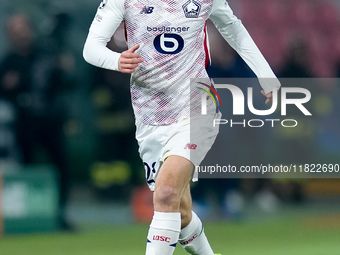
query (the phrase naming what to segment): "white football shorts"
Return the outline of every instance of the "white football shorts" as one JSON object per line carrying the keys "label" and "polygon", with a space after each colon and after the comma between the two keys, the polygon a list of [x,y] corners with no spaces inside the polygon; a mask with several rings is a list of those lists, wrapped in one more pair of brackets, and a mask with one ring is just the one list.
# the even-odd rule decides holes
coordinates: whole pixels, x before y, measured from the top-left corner
{"label": "white football shorts", "polygon": [[[171,155],[176,155],[181,156],[191,161],[196,167],[200,164],[213,144],[219,131],[219,125],[213,128],[213,119],[221,119],[221,113],[215,113],[217,114],[203,116],[191,117],[191,124],[188,118],[173,124],[165,126],[156,126],[146,125],[136,121],[136,136],[139,146],[139,152],[145,168],[146,180],[150,190],[154,191],[155,182],[159,171],[165,159]],[[194,174],[192,181],[197,181],[197,174]]]}

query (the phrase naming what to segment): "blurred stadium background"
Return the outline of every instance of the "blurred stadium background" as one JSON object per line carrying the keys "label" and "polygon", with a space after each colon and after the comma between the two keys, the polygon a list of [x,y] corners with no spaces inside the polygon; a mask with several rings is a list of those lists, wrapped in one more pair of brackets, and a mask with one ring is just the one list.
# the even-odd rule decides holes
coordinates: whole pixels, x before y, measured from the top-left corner
{"label": "blurred stadium background", "polygon": [[[145,237],[152,212],[151,194],[144,184],[144,169],[137,153],[137,147],[134,137],[134,121],[129,97],[128,76],[90,66],[82,59],[82,49],[90,25],[100,0],[53,0],[0,0],[0,202],[0,253],[8,255],[35,254],[144,254]],[[224,254],[279,254],[331,255],[340,254],[340,179],[256,180],[227,180],[203,180],[193,187],[194,207],[205,222],[206,232],[217,252]],[[333,0],[229,0],[230,5],[241,19],[278,76],[300,78],[340,78],[340,1]],[[314,102],[318,120],[293,133],[277,132],[275,144],[291,157],[292,162],[305,163],[317,157],[325,163],[340,163],[340,85],[338,80],[318,89]],[[220,37],[214,28],[208,23],[212,62],[209,72],[214,77],[253,77],[252,73],[238,56]],[[9,18],[22,13],[30,19],[33,30],[35,48],[41,58],[36,62],[6,57],[15,43],[8,40],[6,30]],[[255,145],[267,138],[261,133],[252,133],[248,130],[229,138],[235,152],[229,156],[245,162],[258,152]],[[23,77],[42,86],[29,86],[15,92],[21,97],[16,102],[6,90],[17,83],[21,73],[14,72],[7,66],[16,66],[19,60]],[[118,51],[125,50],[124,30],[120,27],[108,46]],[[31,63],[38,67],[27,73],[24,72]],[[18,36],[15,41],[20,45],[25,40]],[[270,151],[273,145],[266,141],[265,146]],[[186,254],[179,247],[174,254]],[[241,152],[247,156],[241,158]]]}

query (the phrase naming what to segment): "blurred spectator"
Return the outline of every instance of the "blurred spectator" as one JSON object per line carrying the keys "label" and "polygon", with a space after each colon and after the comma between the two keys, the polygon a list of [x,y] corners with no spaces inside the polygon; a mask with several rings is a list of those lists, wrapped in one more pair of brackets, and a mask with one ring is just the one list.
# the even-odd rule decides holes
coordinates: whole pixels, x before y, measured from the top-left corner
{"label": "blurred spectator", "polygon": [[[94,67],[93,68],[93,80],[91,80],[91,89],[95,114],[94,121],[96,130],[97,144],[95,159],[98,161],[92,166],[92,178],[100,171],[97,163],[101,162],[112,167],[106,169],[106,176],[110,173],[115,176],[111,181],[107,181],[107,185],[101,187],[95,184],[98,195],[102,198],[109,198],[110,200],[123,201],[127,199],[131,194],[131,184],[135,184],[144,183],[143,170],[143,164],[139,157],[137,141],[134,137],[135,128],[133,112],[131,104],[130,87],[129,85],[130,75]],[[108,44],[109,49],[119,52],[125,51],[127,47],[124,34],[124,27],[122,23]],[[127,167],[114,167],[114,165],[124,165]],[[121,176],[128,172],[125,179]]]}
{"label": "blurred spectator", "polygon": [[207,67],[207,71],[210,77],[215,78],[219,78],[234,77],[238,78],[245,77],[255,77],[255,75],[245,62],[242,59],[230,46],[222,37],[212,23],[209,21],[207,22],[210,47],[210,51],[211,63]]}
{"label": "blurred spectator", "polygon": [[60,201],[60,223],[62,228],[68,228],[68,225],[64,219],[64,209],[66,204],[69,181],[69,174],[67,168],[66,158],[63,146],[63,137],[62,130],[65,113],[58,103],[59,94],[67,84],[63,84],[62,71],[55,60],[55,56],[47,54],[37,46],[34,37],[34,30],[30,21],[25,15],[17,14],[9,18],[6,26],[6,30],[9,41],[11,47],[0,64],[0,97],[13,105],[17,113],[17,118],[15,124],[15,135],[21,156],[21,162],[25,164],[35,164],[48,161],[55,165],[59,173]]}
{"label": "blurred spectator", "polygon": [[16,116],[15,109],[11,103],[4,99],[0,98],[0,170],[4,166],[16,164],[18,162],[19,158],[17,145],[15,137],[15,133],[13,130],[13,126],[16,120]]}
{"label": "blurred spectator", "polygon": [[295,78],[307,78],[312,76],[309,69],[309,64],[310,60],[308,52],[308,46],[304,37],[297,35],[292,37],[289,47],[284,66],[279,74],[280,77]]}
{"label": "blurred spectator", "polygon": [[[285,60],[284,65],[279,73],[278,77],[293,78],[310,78],[312,75],[310,64],[311,58],[308,49],[308,45],[305,37],[297,33],[292,36],[288,46],[288,51]],[[284,157],[281,156],[281,160],[285,159],[287,163],[306,161],[310,160],[310,155],[314,155],[313,152],[314,147],[308,141],[313,141],[312,137],[305,137],[298,133],[289,137],[284,134],[280,134],[277,140],[280,147],[285,153]],[[300,203],[304,201],[305,196],[303,186],[303,182],[295,180],[289,180],[284,182],[277,182],[275,190],[283,201],[288,202]],[[300,120],[300,125],[305,122],[304,120]]]}
{"label": "blurred spectator", "polygon": [[[267,195],[271,192],[268,182],[270,181],[253,179],[200,179],[201,184],[200,187],[193,185],[192,196],[200,216],[204,217],[202,211],[206,211],[212,202],[222,209],[218,212],[230,219],[237,220],[241,219],[243,214],[245,198],[254,196],[261,191],[267,191]],[[222,37],[214,26],[208,21],[208,27],[210,47],[211,65],[208,64],[207,71],[210,77],[215,78],[250,78],[257,77],[244,61],[229,45]],[[263,151],[261,150],[262,138],[260,129],[245,127],[246,128],[224,129],[220,129],[219,139],[214,144],[233,144],[224,149],[229,151],[224,151],[224,157],[228,157],[228,161],[234,165],[246,164],[251,165],[263,161]],[[247,85],[245,84],[241,88],[245,94]],[[223,111],[223,116],[228,116],[229,113]],[[249,83],[254,82],[254,79],[248,79]],[[258,95],[261,100],[262,95]],[[234,143],[230,143],[233,139]]]}

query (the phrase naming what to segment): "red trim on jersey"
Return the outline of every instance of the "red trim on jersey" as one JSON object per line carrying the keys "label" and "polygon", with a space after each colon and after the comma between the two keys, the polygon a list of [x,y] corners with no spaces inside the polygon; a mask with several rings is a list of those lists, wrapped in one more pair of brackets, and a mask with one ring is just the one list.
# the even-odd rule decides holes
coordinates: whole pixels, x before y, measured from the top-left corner
{"label": "red trim on jersey", "polygon": [[209,54],[208,46],[207,33],[207,23],[206,21],[204,28],[204,32],[205,36],[204,41],[204,47],[206,59],[205,60],[205,67],[207,68],[210,61]]}
{"label": "red trim on jersey", "polygon": [[[127,34],[126,23],[124,19],[123,23],[124,29],[124,33],[126,41],[127,42],[128,42],[127,38]],[[128,43],[126,44],[128,45]],[[126,47],[128,48],[128,46]]]}

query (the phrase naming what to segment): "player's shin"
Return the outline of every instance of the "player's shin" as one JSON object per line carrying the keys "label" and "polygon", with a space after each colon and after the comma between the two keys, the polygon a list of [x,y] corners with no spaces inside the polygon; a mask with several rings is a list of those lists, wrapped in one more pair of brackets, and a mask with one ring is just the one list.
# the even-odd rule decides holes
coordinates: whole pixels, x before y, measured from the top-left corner
{"label": "player's shin", "polygon": [[175,249],[178,239],[180,231],[181,221],[180,212],[154,212],[154,216],[149,229],[147,240],[146,255],[172,255]]}
{"label": "player's shin", "polygon": [[195,213],[196,212],[192,212],[192,219],[188,226],[182,229],[179,238],[179,242],[186,251],[191,254],[198,255],[214,255],[214,254],[206,237],[204,231],[203,225],[201,221]]}

